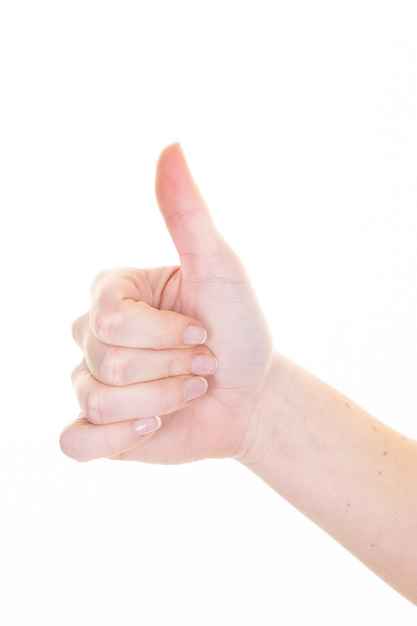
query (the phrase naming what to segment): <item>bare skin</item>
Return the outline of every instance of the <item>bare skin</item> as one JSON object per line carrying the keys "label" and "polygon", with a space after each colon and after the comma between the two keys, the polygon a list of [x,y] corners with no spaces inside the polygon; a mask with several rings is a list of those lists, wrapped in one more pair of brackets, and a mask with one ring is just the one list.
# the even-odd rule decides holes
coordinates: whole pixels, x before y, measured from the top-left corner
{"label": "bare skin", "polygon": [[407,598],[417,604],[417,444],[382,424],[354,403],[274,350],[271,336],[241,262],[216,230],[201,194],[193,180],[180,147],[175,143],[164,150],[157,165],[156,192],[159,206],[180,257],[180,265],[149,270],[123,269],[103,271],[93,283],[90,311],[73,323],[73,335],[85,355],[82,362],[73,372],[73,380],[81,411],[80,417],[63,431],[60,442],[64,454],[81,461],[102,457],[158,463],[183,463],[206,458],[233,458],[244,464]]}

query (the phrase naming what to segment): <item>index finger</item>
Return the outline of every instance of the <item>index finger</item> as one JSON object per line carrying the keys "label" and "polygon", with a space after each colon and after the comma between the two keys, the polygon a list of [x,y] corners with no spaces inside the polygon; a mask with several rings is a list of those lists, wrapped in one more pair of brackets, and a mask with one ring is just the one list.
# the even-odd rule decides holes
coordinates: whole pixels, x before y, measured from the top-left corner
{"label": "index finger", "polygon": [[115,270],[101,273],[93,284],[92,291],[92,305],[89,316],[89,320],[92,332],[102,343],[126,347],[160,349],[203,344],[208,336],[197,320],[189,316],[170,310],[162,310],[156,307],[155,287],[147,280],[146,273],[139,270]]}

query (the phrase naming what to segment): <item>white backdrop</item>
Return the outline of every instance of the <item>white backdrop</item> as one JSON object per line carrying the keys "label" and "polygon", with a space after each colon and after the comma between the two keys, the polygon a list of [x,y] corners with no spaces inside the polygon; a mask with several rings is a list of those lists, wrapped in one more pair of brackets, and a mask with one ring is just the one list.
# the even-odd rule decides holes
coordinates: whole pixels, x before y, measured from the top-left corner
{"label": "white backdrop", "polygon": [[244,260],[272,328],[277,348],[356,400],[377,417],[411,437],[417,437],[416,405],[417,133],[417,4],[412,0],[292,1],[245,0],[37,1],[3,0],[0,6],[1,345],[0,494],[0,622],[11,626],[25,624],[200,624],[312,624],[415,625],[417,611],[255,477],[231,461],[212,461],[177,468],[101,461],[80,465],[64,457],[57,446],[60,429],[78,415],[69,373],[81,357],[70,336],[71,321],[89,307],[89,285],[99,268],[118,265],[149,266],[176,263],[175,251],[164,230],[153,195],[154,166],[161,148],[179,138],[219,227]]}

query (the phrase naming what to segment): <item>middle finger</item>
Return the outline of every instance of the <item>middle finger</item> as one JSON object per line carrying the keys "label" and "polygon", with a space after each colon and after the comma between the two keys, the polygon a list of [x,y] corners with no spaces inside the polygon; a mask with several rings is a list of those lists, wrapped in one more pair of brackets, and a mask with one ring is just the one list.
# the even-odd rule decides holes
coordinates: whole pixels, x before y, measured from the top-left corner
{"label": "middle finger", "polygon": [[217,361],[207,347],[201,346],[190,348],[167,349],[159,350],[127,348],[116,346],[109,346],[93,339],[85,349],[84,356],[89,370],[97,380],[106,384],[116,386],[122,386],[159,379],[191,374],[204,376],[213,374],[217,367]]}
{"label": "middle finger", "polygon": [[87,313],[76,320],[73,325],[73,337],[83,351],[85,360],[89,370],[97,380],[106,384],[117,386],[121,386],[175,376],[192,374],[204,376],[213,374],[217,368],[217,362],[212,353],[205,345],[200,345],[189,347],[154,350],[147,348],[142,349],[108,345],[102,342],[92,334]]}

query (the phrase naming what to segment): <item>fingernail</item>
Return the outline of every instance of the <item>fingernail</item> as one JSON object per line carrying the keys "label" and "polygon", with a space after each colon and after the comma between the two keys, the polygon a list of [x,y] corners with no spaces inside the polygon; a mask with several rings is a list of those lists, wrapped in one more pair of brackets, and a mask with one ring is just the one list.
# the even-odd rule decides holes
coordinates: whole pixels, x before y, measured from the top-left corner
{"label": "fingernail", "polygon": [[161,417],[157,416],[150,417],[139,419],[134,423],[134,427],[136,432],[139,436],[143,436],[150,433],[155,431],[160,428],[161,424]]}
{"label": "fingernail", "polygon": [[187,402],[192,400],[202,395],[207,391],[208,385],[207,381],[203,378],[199,377],[194,377],[186,380],[184,384],[184,388],[185,398]]}
{"label": "fingernail", "polygon": [[218,363],[216,358],[210,355],[198,355],[193,359],[191,369],[192,374],[201,376],[210,375],[214,374],[217,369]]}
{"label": "fingernail", "polygon": [[194,325],[190,325],[185,329],[184,334],[184,345],[200,345],[206,342],[207,337],[207,333],[202,327]]}

